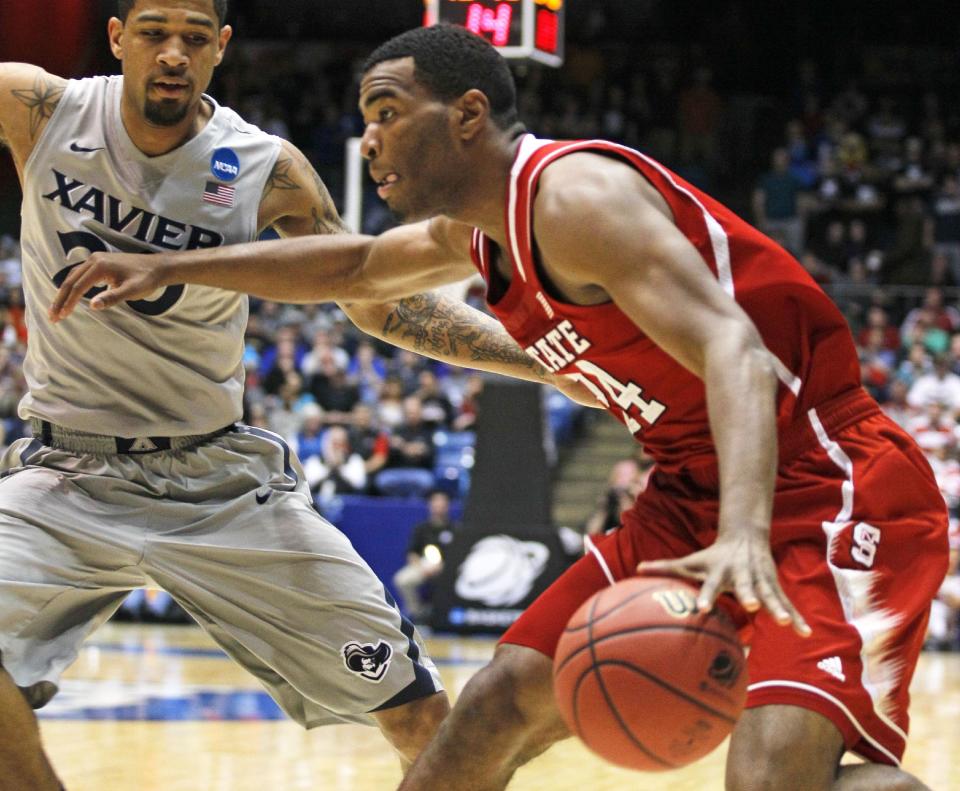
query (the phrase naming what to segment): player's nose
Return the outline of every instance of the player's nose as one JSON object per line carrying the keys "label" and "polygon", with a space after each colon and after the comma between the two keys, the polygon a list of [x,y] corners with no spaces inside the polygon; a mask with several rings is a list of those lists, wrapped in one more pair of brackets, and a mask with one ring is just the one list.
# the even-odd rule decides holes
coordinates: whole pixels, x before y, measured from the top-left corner
{"label": "player's nose", "polygon": [[186,45],[179,37],[171,36],[158,54],[158,62],[167,67],[174,68],[178,68],[188,65],[189,59],[186,50]]}
{"label": "player's nose", "polygon": [[361,139],[361,154],[363,158],[372,161],[380,154],[380,141],[370,126],[367,126]]}

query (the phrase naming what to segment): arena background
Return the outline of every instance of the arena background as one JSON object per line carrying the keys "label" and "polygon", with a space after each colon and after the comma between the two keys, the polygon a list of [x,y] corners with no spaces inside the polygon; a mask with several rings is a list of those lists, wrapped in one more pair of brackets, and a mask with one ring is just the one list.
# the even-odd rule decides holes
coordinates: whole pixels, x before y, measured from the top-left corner
{"label": "arena background", "polygon": [[[929,456],[955,520],[960,495],[960,303],[960,16],[951,2],[674,2],[666,0],[567,0],[566,62],[561,69],[516,62],[522,117],[532,131],[550,138],[607,137],[646,150],[788,246],[841,307],[859,343],[864,383],[890,414],[913,433]],[[461,534],[443,551],[446,574],[422,588],[421,624],[460,631],[498,631],[578,552],[580,535],[614,516],[626,460],[629,486],[640,486],[648,461],[613,420],[579,410],[562,397],[402,356],[354,331],[334,306],[292,307],[254,301],[248,339],[246,420],[281,432],[297,445],[304,461],[324,459],[324,438],[339,425],[366,461],[407,428],[401,399],[413,395],[427,407],[431,456],[419,475],[367,476],[367,481],[316,483],[317,507],[346,532],[388,585],[405,562],[412,527],[427,516],[426,496],[434,487],[446,491]],[[343,209],[346,142],[363,130],[356,106],[358,65],[377,43],[423,21],[420,0],[231,0],[228,19],[236,33],[209,92],[265,129],[289,138],[307,154]],[[116,4],[111,0],[7,0],[0,5],[0,60],[25,60],[70,77],[117,72],[106,46],[105,25]],[[213,704],[195,689],[165,694],[126,679],[121,695],[102,697],[100,663],[85,655],[64,700],[48,714],[78,746],[103,737],[101,732],[65,730],[88,720],[276,720],[270,699],[230,692]],[[0,417],[6,444],[26,431],[14,408],[24,388],[19,368],[27,342],[18,275],[19,188],[8,156],[0,160]],[[946,708],[922,710],[915,724],[932,738],[919,752],[928,781],[958,782],[935,756],[958,741],[960,672],[956,610],[941,602],[918,683]],[[217,654],[190,626],[114,625],[92,648],[149,667],[151,656],[168,668],[183,657]],[[524,581],[499,605],[457,598],[457,575],[477,542],[502,535],[485,563],[503,562],[503,575]],[[120,617],[137,622],[179,622],[184,615],[163,595],[139,592],[130,598]],[[434,652],[469,675],[490,650],[484,642],[438,644]],[[362,230],[377,234],[393,222],[371,189],[364,192]],[[115,786],[93,760],[89,788],[153,788],[134,768]],[[511,566],[521,540],[547,547],[547,560]],[[512,470],[484,462],[508,439],[519,449]],[[182,778],[160,787],[237,789],[214,770],[202,787]],[[311,788],[284,774],[263,774],[259,787]],[[352,768],[340,788],[384,788]],[[289,380],[276,363],[285,352],[294,355],[299,382]],[[357,407],[370,411],[375,428],[358,430]],[[303,760],[326,771],[332,758],[307,755]],[[657,788],[716,787],[695,780]],[[126,735],[112,736],[115,750],[129,749]],[[482,293],[472,287],[466,299],[482,306]],[[491,506],[517,506],[514,514],[492,513]],[[408,467],[390,457],[383,471]],[[504,590],[493,590],[487,601],[503,600]],[[784,165],[771,164],[779,149]]]}

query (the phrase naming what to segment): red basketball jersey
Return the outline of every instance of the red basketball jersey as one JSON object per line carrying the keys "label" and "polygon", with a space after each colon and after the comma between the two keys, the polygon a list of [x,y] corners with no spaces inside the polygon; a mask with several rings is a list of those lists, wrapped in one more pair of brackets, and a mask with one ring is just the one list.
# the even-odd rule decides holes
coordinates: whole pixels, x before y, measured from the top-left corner
{"label": "red basketball jersey", "polygon": [[[715,278],[755,322],[766,346],[779,361],[778,426],[780,433],[812,409],[860,386],[859,364],[847,322],[833,303],[789,253],[724,207],[652,159],[632,149],[600,140],[561,142],[541,140],[529,135],[522,140],[512,169],[506,200],[506,217],[510,250],[502,250],[479,230],[474,231],[472,250],[474,261],[487,283],[489,306],[513,337],[548,370],[580,377],[647,449],[666,472],[716,463],[716,454],[709,430],[704,383],[649,340],[613,302],[586,307],[559,301],[542,282],[532,237],[532,211],[538,180],[545,167],[558,158],[582,150],[619,158],[640,171],[670,205],[677,227],[697,249],[706,263],[703,276]],[[496,272],[493,255],[505,256],[514,273],[509,284]]]}

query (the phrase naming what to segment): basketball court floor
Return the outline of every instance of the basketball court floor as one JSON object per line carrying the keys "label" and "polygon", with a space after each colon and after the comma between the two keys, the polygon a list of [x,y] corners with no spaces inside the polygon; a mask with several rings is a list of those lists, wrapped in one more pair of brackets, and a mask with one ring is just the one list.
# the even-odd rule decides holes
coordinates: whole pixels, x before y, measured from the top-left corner
{"label": "basketball court floor", "polygon": [[[400,781],[399,765],[377,730],[351,724],[305,731],[287,720],[253,679],[233,664],[195,627],[109,624],[95,634],[65,678],[60,695],[40,714],[45,742],[69,791],[387,791]],[[924,654],[913,684],[912,735],[904,765],[937,791],[960,788],[960,764],[955,758],[960,739],[960,654]],[[572,739],[553,748],[517,773],[511,791],[705,791],[722,788],[724,747],[689,768],[667,774],[640,774],[608,766]],[[438,637],[427,641],[453,697],[492,654],[494,640]]]}

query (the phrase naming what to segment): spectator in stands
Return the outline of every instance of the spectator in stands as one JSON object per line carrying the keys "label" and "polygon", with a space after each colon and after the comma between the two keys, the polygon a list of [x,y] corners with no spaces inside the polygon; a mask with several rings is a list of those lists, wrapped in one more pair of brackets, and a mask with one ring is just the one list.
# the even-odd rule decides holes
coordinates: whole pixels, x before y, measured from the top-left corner
{"label": "spectator in stands", "polygon": [[393,430],[403,422],[403,401],[404,393],[403,382],[398,376],[388,375],[383,384],[376,407],[377,423],[389,431]]}
{"label": "spectator in stands", "polygon": [[344,425],[349,422],[349,414],[360,399],[359,387],[349,380],[345,370],[338,365],[336,357],[330,349],[321,352],[318,362],[319,368],[309,377],[307,389],[326,414],[326,423]]}
{"label": "spectator in stands", "polygon": [[924,408],[931,404],[938,403],[943,405],[954,414],[960,412],[960,376],[950,371],[951,361],[947,354],[940,354],[934,360],[934,368],[932,372],[923,374],[916,379],[910,388],[907,398],[908,403],[913,407]]}
{"label": "spectator in stands", "polygon": [[960,328],[960,310],[953,306],[945,304],[943,292],[939,287],[931,286],[925,290],[922,304],[908,312],[901,326],[903,334],[907,335],[911,334],[913,325],[919,321],[922,316],[927,323],[948,333],[952,333]]}
{"label": "spectator in stands", "polygon": [[894,239],[891,247],[884,254],[882,266],[882,282],[891,284],[924,285],[931,281],[930,250],[927,243],[926,220],[922,199],[915,196],[900,199],[896,207],[896,225]]}
{"label": "spectator in stands", "polygon": [[332,357],[337,367],[344,369],[349,365],[350,359],[348,353],[334,342],[333,335],[329,327],[318,327],[313,334],[313,342],[311,348],[303,357],[300,364],[300,370],[307,379],[321,371],[323,360]]}
{"label": "spectator in stands", "polygon": [[421,620],[428,616],[428,605],[422,594],[422,586],[443,571],[443,551],[452,542],[457,525],[450,520],[450,500],[448,495],[440,490],[433,490],[428,497],[428,518],[413,528],[407,551],[406,564],[393,576],[393,582],[399,593],[404,607],[413,620]]}
{"label": "spectator in stands", "polygon": [[389,375],[398,378],[402,385],[402,392],[404,396],[415,392],[419,386],[419,375],[421,371],[429,368],[429,360],[405,349],[397,349],[388,367]]}
{"label": "spectator in stands", "polygon": [[960,179],[954,174],[947,174],[943,179],[932,201],[931,210],[932,215],[927,228],[928,239],[936,256],[940,262],[939,266],[949,271],[954,285],[960,287]]}
{"label": "spectator in stands", "polygon": [[936,323],[936,313],[928,308],[921,306],[912,318],[910,324],[905,323],[901,328],[901,337],[904,348],[910,349],[915,346],[921,346],[930,354],[934,356],[941,355],[949,349],[950,339],[950,334]]}
{"label": "spectator in stands", "polygon": [[704,168],[708,176],[713,173],[716,163],[717,138],[723,111],[723,101],[712,85],[713,75],[709,68],[701,66],[694,71],[691,85],[681,93],[677,106],[681,161],[687,165],[695,164]]}
{"label": "spectator in stands", "polygon": [[810,249],[823,264],[838,272],[846,272],[848,263],[848,250],[847,229],[845,223],[839,219],[829,222],[822,237],[812,240]]}
{"label": "spectator in stands", "polygon": [[453,421],[452,428],[456,431],[463,431],[472,429],[476,421],[479,411],[479,397],[483,389],[483,377],[478,374],[472,374],[467,378],[457,414]]}
{"label": "spectator in stands", "polygon": [[373,409],[370,405],[360,402],[355,405],[351,415],[351,426],[349,430],[349,441],[352,448],[360,455],[363,460],[368,482],[385,466],[389,458],[390,444],[388,433],[379,428],[375,422]]}
{"label": "spectator in stands", "polygon": [[771,159],[771,170],[761,176],[754,191],[753,200],[754,215],[759,229],[797,256],[801,255],[804,239],[804,222],[802,212],[801,197],[804,184],[790,169],[790,159],[786,148],[774,149]]}
{"label": "spectator in stands", "polygon": [[867,343],[869,335],[875,330],[879,330],[881,334],[881,348],[894,352],[898,351],[901,345],[900,331],[889,322],[889,313],[881,305],[871,305],[867,310],[865,326],[857,333],[857,344],[864,347]]}
{"label": "spectator in stands", "polygon": [[419,380],[419,389],[414,393],[421,401],[423,422],[434,429],[450,427],[453,421],[455,411],[449,399],[440,388],[439,381],[435,373],[429,369],[420,371]]}
{"label": "spectator in stands", "polygon": [[933,174],[926,166],[924,159],[924,144],[921,138],[914,136],[908,138],[904,145],[904,157],[893,179],[893,190],[900,195],[919,194],[923,196],[930,192],[934,184]]}
{"label": "spectator in stands", "polygon": [[293,441],[301,424],[300,411],[304,404],[313,401],[313,397],[303,391],[303,379],[297,371],[291,371],[287,375],[277,394],[268,399],[267,413],[270,430],[278,434],[288,441]]}
{"label": "spectator in stands", "polygon": [[896,372],[896,378],[904,382],[909,389],[919,377],[931,371],[933,367],[931,357],[922,342],[903,346],[906,350],[906,356],[901,359]]}
{"label": "spectator in stands", "polygon": [[307,403],[300,410],[301,424],[300,429],[296,436],[296,442],[295,447],[297,454],[302,461],[313,456],[320,458],[323,453],[324,413],[321,407],[315,403]]}
{"label": "spectator in stands", "polygon": [[434,448],[432,440],[433,430],[423,421],[422,404],[418,396],[410,395],[403,399],[403,422],[393,429],[390,436],[390,455],[387,466],[377,475],[376,486],[382,493],[405,496],[423,495],[435,485],[433,472]]}
{"label": "spectator in stands", "polygon": [[363,458],[350,447],[348,433],[344,426],[330,426],[322,436],[320,455],[314,455],[303,459],[303,469],[318,506],[322,512],[336,495],[361,492],[366,487],[367,479]]}
{"label": "spectator in stands", "polygon": [[902,378],[892,378],[887,393],[887,400],[880,405],[883,411],[896,423],[907,431],[918,411],[907,402],[907,395],[910,387]]}
{"label": "spectator in stands", "polygon": [[957,650],[960,646],[960,639],[958,639],[958,615],[960,615],[960,570],[958,570],[958,558],[960,558],[960,531],[957,526],[955,509],[952,513],[950,540],[950,562],[947,574],[935,600],[932,602],[926,647],[935,650]]}
{"label": "spectator in stands", "polygon": [[864,386],[876,400],[882,402],[888,398],[888,388],[896,362],[896,352],[884,347],[884,331],[880,328],[872,328],[867,331],[864,345],[858,345],[858,352],[861,368],[861,379]]}
{"label": "spectator in stands", "polygon": [[355,354],[350,361],[346,371],[348,379],[358,387],[360,399],[366,403],[375,403],[383,383],[387,370],[385,362],[377,353],[372,343],[368,340],[359,342]]}
{"label": "spectator in stands", "polygon": [[299,355],[296,338],[292,328],[284,327],[278,335],[276,343],[265,355],[261,356],[261,371],[263,372],[260,384],[265,393],[273,395],[277,394],[291,372],[299,372]]}
{"label": "spectator in stands", "polygon": [[297,325],[290,323],[284,323],[276,329],[273,343],[265,347],[260,354],[260,367],[259,374],[265,391],[269,393],[276,393],[283,381],[287,372],[293,370],[300,371],[303,357],[306,352],[306,348],[300,339]]}
{"label": "spectator in stands", "polygon": [[584,533],[589,536],[601,535],[619,526],[622,512],[632,507],[637,495],[643,491],[652,466],[648,463],[644,466],[635,458],[631,457],[615,463],[609,474],[606,488],[597,502],[594,510],[588,517],[584,524]]}

